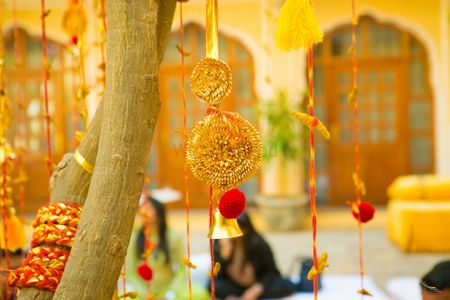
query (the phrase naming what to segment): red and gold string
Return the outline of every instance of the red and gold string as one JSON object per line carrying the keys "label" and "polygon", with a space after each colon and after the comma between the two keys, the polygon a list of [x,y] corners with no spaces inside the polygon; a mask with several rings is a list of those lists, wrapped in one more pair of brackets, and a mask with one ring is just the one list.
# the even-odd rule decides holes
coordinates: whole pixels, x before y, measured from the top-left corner
{"label": "red and gold string", "polygon": [[[359,184],[357,184],[361,179],[361,166],[361,160],[359,140],[358,104],[357,89],[357,82],[358,68],[356,52],[356,27],[358,23],[358,18],[355,11],[355,0],[352,0],[352,25],[351,30],[352,42],[350,50],[352,58],[352,88],[349,97],[353,106],[353,126],[354,144],[355,166],[354,178],[355,184],[356,205],[358,206],[362,203],[361,196],[361,189]],[[360,280],[361,289],[358,291],[361,295],[361,299],[363,299],[365,290],[364,287],[364,275],[365,277],[364,264],[363,246],[362,235],[362,228],[361,213],[358,213],[358,246],[359,258]]]}
{"label": "red and gold string", "polygon": [[[5,53],[3,41],[3,36],[0,36],[0,113],[1,111],[0,120],[0,148],[0,159],[3,159],[1,166],[1,199],[0,199],[3,235],[2,243],[3,243],[5,254],[6,269],[9,269],[10,265],[10,258],[8,238],[8,228],[7,224],[8,214],[8,206],[7,204],[9,199],[8,186],[8,173],[7,173],[10,156],[10,150],[6,140],[6,131],[10,122],[9,107],[9,103],[6,97],[3,84],[3,79],[4,61]],[[9,299],[10,291],[7,286],[6,293],[7,298]],[[2,28],[0,23],[0,33]]]}
{"label": "red and gold string", "polygon": [[49,111],[48,87],[49,67],[47,52],[46,24],[45,19],[50,12],[46,10],[45,5],[45,0],[41,0],[41,17],[42,39],[42,45],[43,73],[44,95],[45,123],[46,127],[47,147],[47,151],[46,164],[49,178],[51,176],[53,167],[52,155],[51,140],[51,134],[50,123],[51,119]]}
{"label": "red and gold string", "polygon": [[[310,140],[310,148],[309,183],[310,202],[311,212],[312,231],[313,261],[313,265],[316,270],[320,269],[319,268],[317,252],[317,220],[316,197],[315,168],[315,141],[314,128],[310,126],[310,132],[309,136]],[[309,94],[308,109],[308,113],[311,117],[315,118],[314,111],[313,88],[313,51],[312,47],[310,47],[307,54],[308,68],[308,88]],[[314,274],[314,299],[317,300],[318,294],[318,278],[319,274]]]}
{"label": "red and gold string", "polygon": [[[8,237],[7,231],[8,233],[7,223],[8,213],[7,202],[8,198],[7,183],[7,172],[8,158],[6,146],[6,141],[3,146],[4,155],[4,159],[2,163],[2,192],[1,207],[2,215],[3,237],[3,241],[4,245],[6,269],[10,269],[10,256],[8,240],[7,235]],[[9,287],[7,285],[6,292],[6,299],[9,299],[10,291]]]}
{"label": "red and gold string", "polygon": [[[17,149],[16,164],[19,176],[15,180],[15,182],[18,186],[18,196],[17,196],[19,207],[19,215],[22,220],[24,219],[25,201],[25,183],[28,179],[23,165],[23,156],[25,149],[23,141],[22,130],[22,122],[23,106],[22,95],[18,84],[16,84],[15,89],[15,94],[17,106],[17,122],[16,131],[17,129],[16,144],[15,148]],[[19,30],[17,22],[17,18],[16,1],[14,0],[12,2],[13,33],[14,43],[14,64],[17,71],[22,66],[22,62],[18,60],[20,56],[19,41]],[[24,255],[24,252],[21,253]]]}
{"label": "red and gold string", "polygon": [[105,86],[106,70],[106,19],[105,0],[99,0],[98,3],[98,17],[100,20],[100,34],[101,38],[100,41],[101,61],[100,65],[98,67],[101,71],[100,82],[102,86],[101,90],[100,95],[103,95],[104,90]]}
{"label": "red and gold string", "polygon": [[188,166],[186,158],[186,148],[188,135],[187,122],[186,94],[185,83],[185,53],[183,12],[183,3],[179,0],[180,8],[180,39],[181,69],[181,92],[183,108],[183,136],[184,170],[185,203],[186,223],[187,256],[187,273],[188,277],[189,299],[192,300],[192,295],[191,264],[191,256],[190,233],[190,202],[189,179],[189,175]]}

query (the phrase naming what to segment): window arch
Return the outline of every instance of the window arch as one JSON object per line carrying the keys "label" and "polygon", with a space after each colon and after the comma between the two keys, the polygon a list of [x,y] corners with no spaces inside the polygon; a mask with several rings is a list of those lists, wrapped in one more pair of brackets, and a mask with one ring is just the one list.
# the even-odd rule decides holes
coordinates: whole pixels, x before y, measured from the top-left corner
{"label": "window arch", "polygon": [[[376,201],[385,202],[387,184],[397,176],[409,173],[428,173],[434,170],[433,98],[429,81],[429,64],[425,48],[416,37],[387,23],[379,23],[375,19],[365,16],[360,19],[357,29],[357,43],[356,47],[359,71],[358,82],[359,115],[360,131],[359,136],[363,159],[363,171],[368,173],[363,176]],[[351,58],[348,53],[351,43],[351,26],[349,24],[337,28],[325,36],[324,42],[314,49],[315,68],[314,72],[317,115],[328,122],[334,138],[328,145],[322,141],[318,141],[319,153],[317,161],[318,169],[319,198],[323,200],[329,199],[334,203],[343,203],[345,197],[351,197],[352,189],[351,175],[354,163],[351,152],[353,143],[351,106],[347,103],[347,95],[351,88]]]}

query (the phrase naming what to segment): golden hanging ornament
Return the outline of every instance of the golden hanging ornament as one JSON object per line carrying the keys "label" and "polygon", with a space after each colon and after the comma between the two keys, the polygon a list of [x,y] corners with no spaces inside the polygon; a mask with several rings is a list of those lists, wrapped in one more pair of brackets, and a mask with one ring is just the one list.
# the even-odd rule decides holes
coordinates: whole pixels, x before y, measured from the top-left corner
{"label": "golden hanging ornament", "polygon": [[220,104],[223,99],[231,93],[232,85],[232,77],[230,68],[226,63],[218,59],[206,57],[201,60],[195,67],[191,76],[190,84],[192,92],[209,105],[211,106]]}
{"label": "golden hanging ornament", "polygon": [[219,191],[225,191],[243,183],[257,171],[261,165],[262,161],[262,146],[260,134],[253,124],[244,117],[235,112],[225,112],[217,111],[208,115],[202,120],[195,124],[191,130],[187,143],[186,158],[194,176],[202,182],[212,186]]}
{"label": "golden hanging ornament", "polygon": [[62,24],[63,28],[69,35],[73,36],[77,36],[84,33],[86,29],[87,25],[87,19],[86,12],[83,6],[78,4],[73,5],[69,5],[71,6],[65,11]]}
{"label": "golden hanging ornament", "polygon": [[237,222],[237,219],[227,219],[221,215],[220,211],[216,210],[214,214],[213,223],[208,234],[208,238],[214,239],[218,239],[231,238],[242,236],[243,234]]}

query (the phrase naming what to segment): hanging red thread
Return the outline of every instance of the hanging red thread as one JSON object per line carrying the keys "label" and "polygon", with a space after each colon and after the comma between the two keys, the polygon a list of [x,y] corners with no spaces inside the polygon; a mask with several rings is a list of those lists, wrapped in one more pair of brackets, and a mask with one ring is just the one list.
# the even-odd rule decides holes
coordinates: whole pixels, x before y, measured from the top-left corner
{"label": "hanging red thread", "polygon": [[[213,240],[211,237],[209,240],[210,255],[211,261],[210,280],[211,278],[211,299],[214,300],[215,298],[215,290],[214,277],[215,279],[214,272],[214,264],[215,266],[214,257],[214,249]],[[213,188],[214,187],[210,186],[209,191],[209,228],[211,228],[213,223],[213,200],[214,202],[213,195]]]}
{"label": "hanging red thread", "polygon": [[41,21],[42,31],[43,69],[44,96],[45,119],[47,140],[47,155],[46,162],[48,174],[49,178],[52,173],[52,165],[53,167],[52,157],[51,140],[50,119],[48,93],[48,85],[49,67],[47,53],[47,45],[46,32],[45,19],[47,15],[48,15],[50,11],[46,11],[45,6],[45,0],[41,0]]}
{"label": "hanging red thread", "polygon": [[[19,87],[19,84],[16,84],[15,89],[15,94],[17,105],[17,139],[16,137],[17,144],[15,148],[17,149],[16,165],[20,176],[25,176],[25,171],[23,165],[23,158],[24,150],[22,132],[22,124],[23,104]],[[13,32],[14,44],[14,64],[17,72],[19,68],[19,59],[20,55],[19,42],[19,33],[17,21],[17,17],[16,4],[15,0],[13,0],[12,3]],[[19,215],[22,220],[24,219],[25,199],[25,180],[27,179],[21,177],[18,183],[18,197],[17,197],[19,205]],[[22,251],[22,255],[24,255],[24,251]]]}
{"label": "hanging red thread", "polygon": [[[10,270],[10,255],[8,245],[8,241],[7,234],[8,230],[7,226],[8,212],[7,203],[6,205],[8,195],[7,186],[7,168],[9,156],[7,153],[6,144],[5,141],[3,152],[4,150],[4,160],[2,164],[2,194],[1,205],[2,215],[3,235],[3,239],[5,250],[4,248],[5,253],[6,269]],[[6,288],[6,299],[9,299],[10,292],[9,285]]]}
{"label": "hanging red thread", "polygon": [[100,31],[101,37],[100,47],[101,49],[101,63],[100,68],[102,72],[102,79],[103,91],[105,87],[106,67],[106,17],[105,4],[105,0],[100,0],[99,3],[99,12],[101,19],[101,27],[100,25],[101,33]]}
{"label": "hanging red thread", "polygon": [[[355,0],[352,0],[352,43],[350,48],[352,56],[352,70],[353,74],[352,81],[352,90],[350,95],[350,99],[353,104],[353,128],[354,140],[355,170],[354,178],[356,178],[355,183],[356,206],[360,207],[362,202],[361,197],[361,186],[359,183],[361,180],[360,171],[361,160],[359,140],[358,104],[357,89],[357,79],[358,69],[356,53],[356,28],[358,21],[355,10]],[[358,247],[359,257],[360,279],[361,290],[360,291],[362,300],[364,297],[364,275],[365,277],[364,264],[363,246],[362,235],[362,225],[361,212],[357,213],[358,227]]]}
{"label": "hanging red thread", "polygon": [[190,212],[190,202],[189,181],[189,177],[188,166],[186,158],[186,151],[188,134],[187,131],[187,117],[186,100],[185,77],[185,59],[184,36],[183,7],[182,2],[180,0],[180,40],[181,44],[180,48],[181,60],[181,93],[183,105],[183,139],[184,161],[184,176],[185,198],[186,227],[187,251],[187,259],[188,263],[187,267],[188,281],[189,295],[189,299],[192,300],[192,295],[191,264],[190,226],[190,218],[189,220]]}
{"label": "hanging red thread", "polygon": [[[313,256],[313,264],[315,269],[318,270],[317,245],[316,241],[317,233],[317,214],[315,194],[316,194],[315,173],[315,151],[314,132],[314,128],[310,126],[310,157],[309,180],[309,186],[311,212],[312,232]],[[312,47],[310,47],[307,54],[308,68],[308,87],[309,93],[308,112],[310,116],[315,117],[314,112],[313,87],[313,52]],[[314,299],[317,300],[318,292],[318,273],[314,277]]]}

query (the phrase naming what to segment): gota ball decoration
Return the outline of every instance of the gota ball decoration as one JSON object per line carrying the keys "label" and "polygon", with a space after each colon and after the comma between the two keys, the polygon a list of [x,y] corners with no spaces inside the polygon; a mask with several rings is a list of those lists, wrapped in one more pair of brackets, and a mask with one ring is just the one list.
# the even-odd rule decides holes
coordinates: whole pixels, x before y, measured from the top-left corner
{"label": "gota ball decoration", "polygon": [[195,124],[191,130],[187,141],[186,158],[193,174],[200,181],[216,188],[220,191],[225,191],[243,183],[258,170],[261,165],[262,157],[262,150],[261,135],[249,120],[235,112],[214,112]]}
{"label": "gota ball decoration", "polygon": [[145,281],[151,281],[153,278],[153,271],[147,263],[145,261],[138,265],[137,271],[140,277]]}
{"label": "gota ball decoration", "polygon": [[366,223],[374,218],[375,209],[370,203],[366,202],[362,202],[359,204],[360,205],[356,204],[354,205],[357,206],[352,209],[352,213],[355,219],[358,220],[360,214],[361,221],[362,223]]}
{"label": "gota ball decoration", "polygon": [[193,93],[206,103],[211,106],[220,104],[223,99],[231,93],[232,85],[232,77],[230,68],[226,63],[218,59],[206,57],[201,60],[195,67],[191,76],[190,86]]}
{"label": "gota ball decoration", "polygon": [[72,36],[77,36],[80,34],[85,32],[87,24],[87,18],[85,8],[81,5],[71,5],[65,12],[63,17],[62,26],[65,32]]}
{"label": "gota ball decoration", "polygon": [[238,217],[243,212],[245,208],[246,200],[245,194],[238,189],[234,188],[224,193],[220,199],[218,207],[220,212],[222,216],[228,219],[233,219]]}

